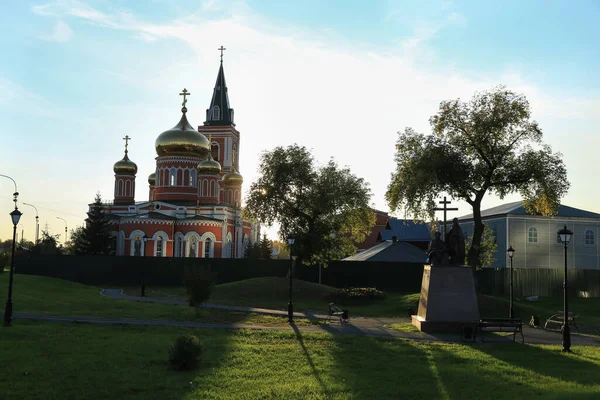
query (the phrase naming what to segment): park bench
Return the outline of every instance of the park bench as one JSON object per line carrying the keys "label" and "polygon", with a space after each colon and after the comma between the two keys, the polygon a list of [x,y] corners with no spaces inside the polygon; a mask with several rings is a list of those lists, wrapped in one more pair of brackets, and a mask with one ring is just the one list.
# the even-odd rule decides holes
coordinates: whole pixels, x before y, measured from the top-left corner
{"label": "park bench", "polygon": [[476,332],[513,332],[513,341],[515,341],[516,333],[520,333],[522,340],[524,344],[524,338],[522,330],[522,323],[521,319],[501,318],[492,318],[488,319],[484,319],[479,322],[477,326]]}
{"label": "park bench", "polygon": [[332,318],[339,318],[340,324],[343,324],[343,316],[344,312],[332,302],[333,303],[329,303],[329,313],[327,318],[326,321],[328,321]]}
{"label": "park bench", "polygon": [[[545,330],[548,330],[547,326],[549,325],[547,324],[558,324],[562,326],[562,325],[564,321],[564,313],[563,311],[559,311],[546,320],[544,327]],[[577,316],[572,312],[569,312],[568,315],[567,321],[569,325],[570,326],[574,326],[577,331],[579,334],[579,330],[577,326],[575,321]]]}

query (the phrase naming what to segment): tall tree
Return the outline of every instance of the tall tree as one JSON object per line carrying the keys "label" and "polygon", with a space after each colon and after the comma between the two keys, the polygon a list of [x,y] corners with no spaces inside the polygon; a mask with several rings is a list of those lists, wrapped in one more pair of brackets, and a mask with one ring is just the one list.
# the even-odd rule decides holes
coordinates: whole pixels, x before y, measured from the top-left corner
{"label": "tall tree", "polygon": [[34,247],[33,252],[38,255],[56,255],[61,254],[61,248],[58,244],[58,239],[60,235],[51,235],[47,230],[42,230],[42,237]]}
{"label": "tall tree", "polygon": [[260,249],[260,244],[256,242],[252,243],[253,242],[248,242],[246,246],[244,254],[244,258],[251,259],[260,259],[261,254]]}
{"label": "tall tree", "polygon": [[111,254],[112,237],[109,224],[105,214],[100,194],[97,193],[91,209],[87,214],[86,225],[83,229],[79,243],[75,245],[76,248],[84,250],[85,254]]}
{"label": "tall tree", "polygon": [[301,263],[326,263],[330,260],[341,258],[354,253],[356,249],[354,243],[362,242],[375,222],[375,215],[368,206],[370,195],[368,183],[352,174],[348,168],[339,168],[333,160],[320,167],[316,167],[314,158],[306,148],[295,144],[287,147],[277,147],[273,150],[262,154],[259,169],[260,176],[251,186],[246,208],[245,214],[269,225],[276,221],[280,224],[279,236],[285,244],[289,236],[293,235],[296,240],[292,252]]}
{"label": "tall tree", "polygon": [[259,245],[260,251],[260,258],[263,259],[271,259],[272,257],[272,250],[271,241],[267,238],[266,234],[263,234],[263,238],[261,240]]}
{"label": "tall tree", "polygon": [[559,153],[553,153],[550,147],[542,143],[542,132],[537,123],[531,119],[530,105],[525,97],[500,86],[491,90],[477,94],[468,102],[463,102],[459,99],[441,102],[439,112],[430,118],[433,135],[418,134],[409,128],[399,134],[395,155],[396,167],[386,193],[386,199],[392,211],[403,208],[406,214],[425,219],[433,219],[435,199],[440,193],[446,193],[455,199],[463,199],[473,208],[474,231],[470,248],[467,255],[467,263],[475,268],[480,262],[479,256],[484,228],[481,218],[481,203],[486,193],[493,193],[502,199],[508,194],[519,192],[523,198],[526,210],[533,214],[552,215],[557,211],[561,198],[567,193],[569,186],[566,168]]}

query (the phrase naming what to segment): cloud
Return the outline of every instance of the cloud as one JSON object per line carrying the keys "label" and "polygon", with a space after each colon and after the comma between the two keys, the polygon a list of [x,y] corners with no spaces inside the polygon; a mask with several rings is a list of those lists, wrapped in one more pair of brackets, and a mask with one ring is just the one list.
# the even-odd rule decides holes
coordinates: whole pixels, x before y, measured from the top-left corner
{"label": "cloud", "polygon": [[63,42],[67,42],[71,40],[73,36],[73,30],[69,26],[69,25],[62,21],[57,21],[52,32],[49,36],[43,37],[41,38],[48,41]]}
{"label": "cloud", "polygon": [[42,5],[37,5],[32,7],[32,11],[36,14],[43,16],[66,17],[75,17],[83,19],[88,22],[101,26],[112,28],[118,28],[118,24],[115,24],[109,16],[101,12],[82,2],[75,0],[57,0],[57,1]]}

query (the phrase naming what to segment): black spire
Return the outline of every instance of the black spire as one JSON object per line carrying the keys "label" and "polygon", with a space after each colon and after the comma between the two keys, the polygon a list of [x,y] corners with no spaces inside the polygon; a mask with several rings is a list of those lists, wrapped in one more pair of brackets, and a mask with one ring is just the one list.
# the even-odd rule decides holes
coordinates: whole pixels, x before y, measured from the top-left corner
{"label": "black spire", "polygon": [[225,79],[222,58],[212,98],[209,109],[206,110],[206,120],[204,123],[205,126],[226,126],[230,125],[235,126],[234,121],[234,110],[230,107]]}

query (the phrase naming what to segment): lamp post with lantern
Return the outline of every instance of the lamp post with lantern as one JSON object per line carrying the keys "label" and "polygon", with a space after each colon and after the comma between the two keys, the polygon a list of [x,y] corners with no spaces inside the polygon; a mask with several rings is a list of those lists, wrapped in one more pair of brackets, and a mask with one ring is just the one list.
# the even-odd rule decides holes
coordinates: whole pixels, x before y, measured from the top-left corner
{"label": "lamp post with lantern", "polygon": [[568,292],[567,265],[567,246],[571,239],[572,238],[573,232],[567,229],[567,225],[564,225],[564,228],[558,232],[559,237],[564,247],[564,273],[563,294],[564,300],[563,321],[563,325],[561,329],[562,335],[562,343],[563,347],[562,352],[570,352],[571,342],[570,331],[568,317],[569,319],[568,306]]}
{"label": "lamp post with lantern", "polygon": [[16,205],[16,196],[19,194],[15,192],[15,208],[10,214],[12,220],[13,226],[13,237],[11,257],[10,272],[9,282],[8,297],[6,304],[4,316],[4,326],[11,326],[12,322],[12,310],[13,306],[12,295],[13,284],[14,268],[14,264],[16,241],[16,228],[22,214],[18,209]]}
{"label": "lamp post with lantern", "polygon": [[508,255],[510,259],[510,274],[509,279],[510,283],[509,288],[509,318],[514,318],[513,307],[513,258],[515,250],[513,249],[511,245],[507,251]]}

